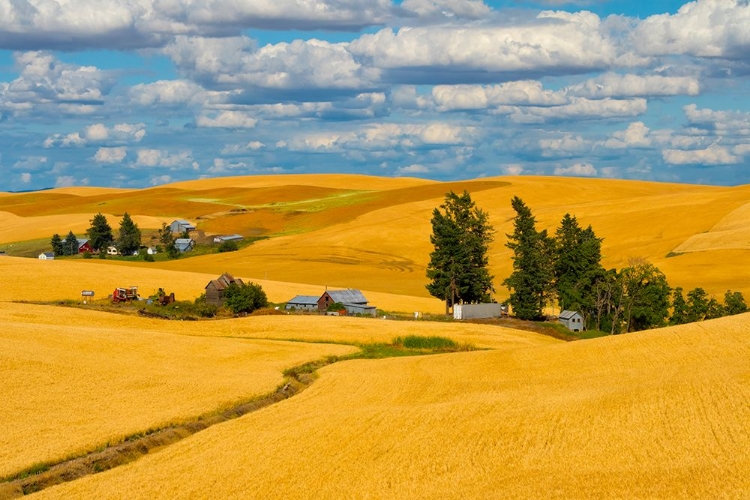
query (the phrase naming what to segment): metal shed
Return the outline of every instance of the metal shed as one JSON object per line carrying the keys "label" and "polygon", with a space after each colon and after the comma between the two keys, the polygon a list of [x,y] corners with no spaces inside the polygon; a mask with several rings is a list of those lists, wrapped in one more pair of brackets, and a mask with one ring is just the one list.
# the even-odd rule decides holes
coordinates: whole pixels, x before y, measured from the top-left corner
{"label": "metal shed", "polygon": [[576,311],[564,310],[559,314],[558,321],[571,331],[576,332],[583,331],[585,328],[583,322],[583,318],[581,314]]}
{"label": "metal shed", "polygon": [[309,311],[318,311],[318,296],[298,295],[286,302],[285,310],[292,310],[290,309]]}

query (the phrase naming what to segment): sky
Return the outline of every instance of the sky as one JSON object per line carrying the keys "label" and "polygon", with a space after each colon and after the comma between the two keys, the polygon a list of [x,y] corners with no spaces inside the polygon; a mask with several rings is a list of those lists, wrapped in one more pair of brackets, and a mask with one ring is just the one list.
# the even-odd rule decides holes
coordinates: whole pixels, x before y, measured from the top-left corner
{"label": "sky", "polygon": [[296,173],[348,173],[455,180],[504,175],[578,176],[724,185],[750,184],[750,0],[645,1],[597,0],[483,0],[0,0],[0,192],[71,186],[145,187],[204,177]]}

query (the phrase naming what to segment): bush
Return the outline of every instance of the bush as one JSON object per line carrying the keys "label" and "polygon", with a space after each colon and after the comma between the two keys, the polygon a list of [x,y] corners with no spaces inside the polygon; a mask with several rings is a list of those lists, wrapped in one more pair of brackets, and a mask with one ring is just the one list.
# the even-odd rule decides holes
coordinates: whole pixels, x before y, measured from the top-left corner
{"label": "bush", "polygon": [[143,259],[147,262],[154,262],[155,260],[153,256],[154,255],[148,254],[150,253],[145,253]]}
{"label": "bush", "polygon": [[260,285],[251,282],[241,286],[236,283],[231,283],[224,292],[225,302],[225,306],[235,314],[250,313],[257,309],[269,306],[267,296]]}
{"label": "bush", "polygon": [[99,259],[106,259],[106,251],[102,250],[100,250],[98,256]]}
{"label": "bush", "polygon": [[219,253],[237,251],[239,247],[236,241],[223,241],[219,247]]}
{"label": "bush", "polygon": [[92,254],[89,252],[87,251],[83,253],[83,258],[86,259],[92,259]]}
{"label": "bush", "polygon": [[327,309],[328,312],[338,312],[346,309],[343,303],[337,302],[330,304]]}
{"label": "bush", "polygon": [[195,299],[194,304],[196,313],[205,318],[210,318],[215,316],[218,311],[218,307],[212,304],[208,304],[205,293]]}

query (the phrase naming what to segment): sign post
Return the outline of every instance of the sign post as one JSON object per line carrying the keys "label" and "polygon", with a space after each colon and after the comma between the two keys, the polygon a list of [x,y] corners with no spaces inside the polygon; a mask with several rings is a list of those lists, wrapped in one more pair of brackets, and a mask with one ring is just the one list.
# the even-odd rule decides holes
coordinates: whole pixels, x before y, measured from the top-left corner
{"label": "sign post", "polygon": [[89,297],[93,297],[96,293],[92,290],[82,290],[81,294],[83,299],[83,304],[87,304],[87,300],[89,300]]}

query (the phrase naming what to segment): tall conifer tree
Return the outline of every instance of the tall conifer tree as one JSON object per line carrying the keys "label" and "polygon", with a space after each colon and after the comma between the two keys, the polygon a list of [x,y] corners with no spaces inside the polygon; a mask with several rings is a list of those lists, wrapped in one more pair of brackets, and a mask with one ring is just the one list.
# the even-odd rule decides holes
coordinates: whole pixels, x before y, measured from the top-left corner
{"label": "tall conifer tree", "polygon": [[141,242],[141,233],[137,225],[132,220],[128,213],[126,211],[120,223],[118,243],[118,250],[124,255],[130,255],[139,249]]}
{"label": "tall conifer tree", "polygon": [[444,203],[433,211],[431,242],[434,246],[427,269],[427,276],[430,280],[426,287],[430,294],[446,302],[446,314],[453,305],[459,303],[485,302],[490,300],[490,293],[494,292],[493,279],[488,270],[488,247],[493,238],[493,229],[489,222],[487,213],[476,207],[468,192],[458,195],[452,192],[446,194]]}
{"label": "tall conifer tree", "polygon": [[90,245],[94,251],[102,251],[112,244],[114,239],[113,236],[112,229],[104,215],[98,212],[90,221],[91,225],[87,231]]}

